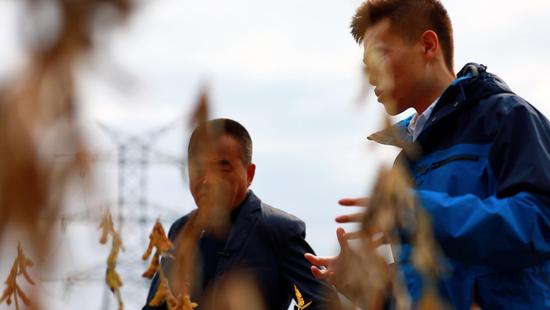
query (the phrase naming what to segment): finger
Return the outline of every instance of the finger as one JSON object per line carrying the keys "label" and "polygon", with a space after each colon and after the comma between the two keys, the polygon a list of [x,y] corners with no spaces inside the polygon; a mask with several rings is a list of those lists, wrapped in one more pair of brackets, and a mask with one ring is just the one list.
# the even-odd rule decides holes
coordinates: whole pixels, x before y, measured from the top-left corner
{"label": "finger", "polygon": [[369,242],[369,246],[373,248],[376,248],[380,246],[388,243],[388,242],[383,233],[375,233],[374,235],[370,235],[368,234],[363,231],[359,231],[355,232],[347,233],[346,232],[345,237],[347,240],[353,240],[362,238],[367,237]]}
{"label": "finger", "polygon": [[384,237],[379,237],[381,238],[372,238],[371,241],[371,245],[373,248],[377,248],[387,243]]}
{"label": "finger", "polygon": [[367,197],[362,197],[358,198],[344,198],[339,200],[338,203],[343,206],[362,206],[364,207],[368,206],[369,198]]}
{"label": "finger", "polygon": [[345,237],[346,232],[345,231],[342,227],[338,228],[336,232],[339,245],[340,245],[341,252],[346,252],[348,249],[348,243],[346,238]]}
{"label": "finger", "polygon": [[324,257],[317,256],[310,253],[305,253],[304,256],[312,265],[321,266],[327,266],[330,264],[331,260],[332,260],[336,259],[332,256]]}
{"label": "finger", "polygon": [[383,235],[383,231],[379,226],[373,225],[369,225],[365,227],[363,227],[363,229],[368,235],[375,236],[381,234]]}
{"label": "finger", "polygon": [[360,239],[363,235],[364,237],[364,232],[362,231],[355,231],[357,232],[352,232],[346,233],[344,234],[344,238],[347,240],[351,240]]}
{"label": "finger", "polygon": [[371,240],[374,241],[379,241],[383,243],[387,240],[386,239],[384,235],[381,231],[382,230],[371,230],[367,231],[361,230],[360,231],[350,232],[345,232],[344,237],[348,240],[352,240],[359,239],[365,236],[372,236]]}
{"label": "finger", "polygon": [[311,271],[315,278],[320,279],[326,279],[328,278],[330,274],[328,270],[324,269],[321,269],[315,266],[311,266]]}
{"label": "finger", "polygon": [[336,285],[336,278],[335,274],[337,274],[333,271],[328,271],[328,273],[326,277],[326,281],[331,285]]}
{"label": "finger", "polygon": [[365,217],[365,212],[361,212],[357,213],[351,214],[337,216],[334,220],[338,223],[347,223],[358,222],[362,222],[364,217]]}

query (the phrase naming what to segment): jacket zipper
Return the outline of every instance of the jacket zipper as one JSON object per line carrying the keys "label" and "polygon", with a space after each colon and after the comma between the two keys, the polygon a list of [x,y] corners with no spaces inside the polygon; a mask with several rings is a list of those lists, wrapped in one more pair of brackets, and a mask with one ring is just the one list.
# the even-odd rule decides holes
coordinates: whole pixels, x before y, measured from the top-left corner
{"label": "jacket zipper", "polygon": [[430,170],[438,169],[439,168],[451,162],[463,160],[464,161],[478,161],[480,160],[480,156],[472,155],[456,155],[458,156],[453,156],[443,160],[433,163],[427,167],[419,168],[415,169],[416,174],[423,174]]}

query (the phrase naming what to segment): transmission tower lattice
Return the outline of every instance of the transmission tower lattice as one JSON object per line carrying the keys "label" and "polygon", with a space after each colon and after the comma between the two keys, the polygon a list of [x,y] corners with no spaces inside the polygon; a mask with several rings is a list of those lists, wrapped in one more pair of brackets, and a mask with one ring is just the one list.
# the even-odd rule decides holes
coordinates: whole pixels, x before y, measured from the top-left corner
{"label": "transmission tower lattice", "polygon": [[[183,161],[154,151],[153,147],[157,140],[168,131],[178,125],[179,120],[161,128],[140,135],[130,135],[114,129],[100,123],[98,124],[107,134],[115,145],[117,150],[117,184],[118,188],[117,205],[113,212],[113,216],[120,230],[124,245],[125,251],[120,253],[117,269],[123,279],[124,283],[121,290],[126,309],[138,309],[144,304],[149,281],[140,277],[147,266],[147,262],[141,261],[142,252],[148,241],[148,234],[153,221],[157,219],[150,216],[148,193],[148,173],[151,163],[176,164],[181,170]],[[110,304],[113,298],[111,293],[105,285],[105,291],[100,309],[111,310]]]}

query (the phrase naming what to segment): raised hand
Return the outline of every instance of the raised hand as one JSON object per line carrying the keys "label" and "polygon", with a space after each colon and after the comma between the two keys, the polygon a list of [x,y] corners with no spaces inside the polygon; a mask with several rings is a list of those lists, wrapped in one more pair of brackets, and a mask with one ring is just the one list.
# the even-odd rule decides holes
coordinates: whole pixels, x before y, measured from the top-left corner
{"label": "raised hand", "polygon": [[317,256],[307,252],[304,256],[312,265],[311,270],[314,276],[319,279],[323,279],[328,281],[332,285],[338,286],[338,274],[337,267],[340,260],[344,260],[349,250],[348,240],[346,238],[346,231],[342,228],[338,228],[336,231],[337,237],[340,247],[340,253],[336,256]]}

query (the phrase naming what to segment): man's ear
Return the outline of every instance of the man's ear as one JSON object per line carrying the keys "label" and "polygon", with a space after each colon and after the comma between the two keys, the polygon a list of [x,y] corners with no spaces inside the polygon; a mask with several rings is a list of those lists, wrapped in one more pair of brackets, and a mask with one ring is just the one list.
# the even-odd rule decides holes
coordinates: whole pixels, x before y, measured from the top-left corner
{"label": "man's ear", "polygon": [[247,166],[247,180],[248,186],[250,186],[254,178],[255,174],[256,167],[255,164],[252,163]]}
{"label": "man's ear", "polygon": [[420,42],[422,46],[423,50],[423,53],[427,59],[431,59],[435,58],[440,48],[438,35],[435,32],[431,30],[426,30],[421,36]]}

